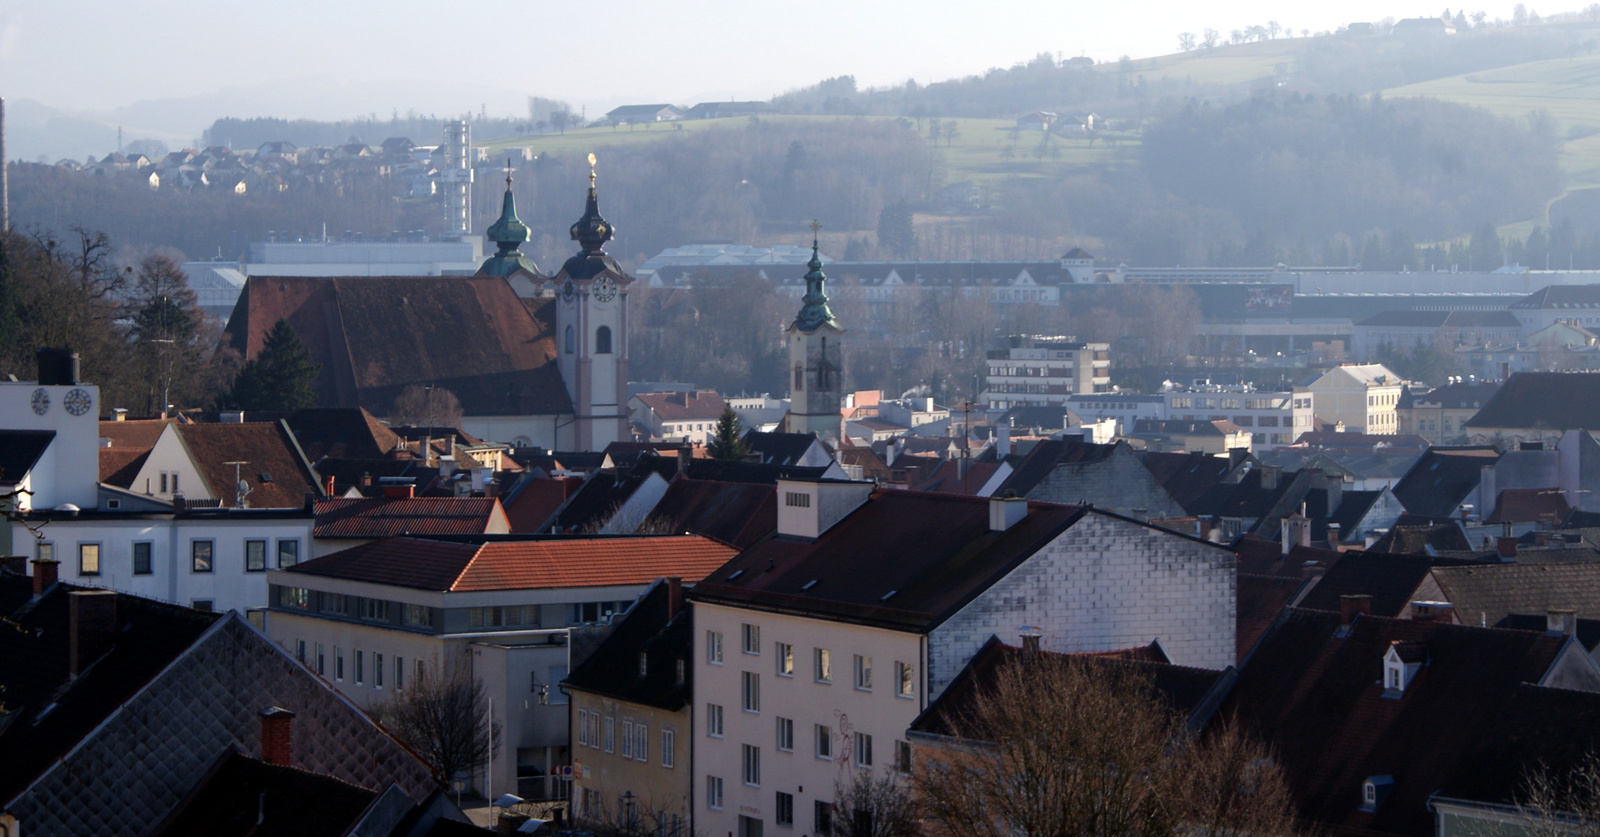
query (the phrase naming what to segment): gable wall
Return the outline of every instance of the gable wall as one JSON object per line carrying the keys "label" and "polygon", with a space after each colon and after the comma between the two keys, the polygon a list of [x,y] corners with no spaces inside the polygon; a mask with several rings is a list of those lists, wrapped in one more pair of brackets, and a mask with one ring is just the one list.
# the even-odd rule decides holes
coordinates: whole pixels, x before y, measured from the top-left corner
{"label": "gable wall", "polygon": [[1120,446],[1106,460],[1090,463],[1069,463],[1058,465],[1027,494],[1027,499],[1071,504],[1088,503],[1123,514],[1144,519],[1159,519],[1183,517],[1186,513],[1125,446]]}

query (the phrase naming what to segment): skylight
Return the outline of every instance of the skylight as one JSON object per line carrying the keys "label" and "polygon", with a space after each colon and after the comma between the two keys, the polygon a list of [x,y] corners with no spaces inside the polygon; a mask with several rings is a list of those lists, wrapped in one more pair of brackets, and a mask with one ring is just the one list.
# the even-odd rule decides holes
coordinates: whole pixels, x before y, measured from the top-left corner
{"label": "skylight", "polygon": [[814,579],[809,581],[800,588],[803,591],[808,591],[818,583],[819,579]]}

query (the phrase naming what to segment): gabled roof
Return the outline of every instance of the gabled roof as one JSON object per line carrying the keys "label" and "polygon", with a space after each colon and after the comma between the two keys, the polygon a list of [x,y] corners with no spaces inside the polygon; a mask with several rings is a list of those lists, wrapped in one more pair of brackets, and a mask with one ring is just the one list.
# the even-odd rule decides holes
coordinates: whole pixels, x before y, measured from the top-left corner
{"label": "gabled roof", "polygon": [[1434,567],[1463,565],[1477,562],[1418,555],[1400,555],[1369,552],[1354,552],[1346,554],[1326,572],[1300,603],[1301,608],[1337,613],[1341,611],[1341,595],[1365,595],[1371,597],[1371,613],[1379,616],[1392,617],[1405,615],[1414,594]]}
{"label": "gabled roof", "polygon": [[1577,429],[1600,429],[1600,373],[1584,372],[1520,372],[1512,375],[1478,413],[1468,420],[1467,425],[1473,428],[1529,428],[1554,430]]}
{"label": "gabled roof", "polygon": [[633,396],[655,413],[661,421],[716,421],[726,408],[722,396],[712,389],[690,393],[680,392],[642,393]]}
{"label": "gabled roof", "polygon": [[1507,488],[1499,492],[1492,515],[1485,519],[1485,523],[1521,523],[1538,522],[1553,526],[1566,519],[1571,509],[1562,492],[1555,488]]}
{"label": "gabled roof", "polygon": [[442,542],[405,537],[381,539],[295,565],[284,572],[444,592],[456,592],[639,585],[659,578],[677,576],[692,584],[733,557],[735,549],[710,539],[697,536],[655,536],[647,537],[570,537],[477,543]]}
{"label": "gabled roof", "polygon": [[1256,644],[1307,584],[1307,580],[1296,576],[1262,576],[1239,573],[1237,577],[1236,641],[1237,661],[1243,663]]}
{"label": "gabled roof", "polygon": [[56,434],[54,430],[0,430],[0,484],[15,484],[20,482],[33,468],[53,440]]}
{"label": "gabled roof", "polygon": [[[1430,795],[1477,766],[1468,763],[1467,754],[1523,684],[1539,682],[1552,668],[1566,638],[1526,632],[1363,616],[1341,633],[1339,615],[1294,609],[1260,642],[1223,709],[1275,750],[1303,817],[1332,827],[1387,834],[1432,834],[1434,816],[1427,804]],[[1382,683],[1383,657],[1395,641],[1423,644],[1428,658],[1401,694],[1385,694]],[[1395,783],[1374,813],[1360,813],[1363,781],[1377,775],[1391,775]]]}
{"label": "gabled roof", "polygon": [[1462,382],[1449,384],[1426,392],[1411,392],[1411,405],[1400,405],[1413,407],[1423,404],[1438,404],[1441,409],[1479,409],[1491,399],[1501,386],[1501,381],[1491,382]]}
{"label": "gabled roof", "polygon": [[1000,492],[1013,491],[1019,496],[1025,496],[1061,464],[1076,464],[1102,461],[1112,456],[1117,443],[1107,445],[1088,443],[1077,440],[1046,440],[1038,443],[1014,465],[1014,472],[999,488]]}
{"label": "gabled roof", "polygon": [[154,832],[157,837],[234,837],[344,837],[379,794],[332,777],[315,774],[292,767],[273,765],[231,751]]}
{"label": "gabled roof", "polygon": [[322,496],[320,481],[300,450],[293,436],[282,422],[261,423],[175,424],[174,428],[214,496],[220,499],[224,506],[232,506],[237,496],[235,467],[228,462],[244,462],[237,469],[237,479],[248,483],[249,491],[245,498],[250,508],[296,508],[304,506],[306,495]]}
{"label": "gabled roof", "polygon": [[1216,511],[1204,500],[1210,495],[1217,494],[1220,487],[1225,492],[1224,480],[1232,474],[1237,466],[1231,458],[1198,453],[1145,451],[1139,453],[1139,459],[1179,505],[1189,514],[1212,514]]}
{"label": "gabled roof", "polygon": [[104,421],[99,422],[99,437],[110,440],[112,448],[126,448],[148,450],[154,446],[167,425],[175,423],[175,419],[146,419],[142,420]]}
{"label": "gabled roof", "polygon": [[[564,683],[573,688],[676,713],[687,705],[692,687],[692,643],[690,614],[682,601],[676,603],[676,614],[672,613],[672,587],[663,579],[656,582],[613,626],[609,635],[571,674]],[[677,674],[679,661],[683,662],[684,681],[678,683]],[[645,672],[640,675],[639,656],[645,655]]]}
{"label": "gabled roof", "polygon": [[[814,541],[775,536],[764,539],[707,577],[693,592],[696,599],[801,610],[847,621],[921,630],[936,624],[1079,520],[1086,511],[1077,507],[1029,502],[1027,516],[1002,533],[989,530],[989,499],[899,490],[875,490],[869,499]],[[887,562],[884,555],[900,556]]]}
{"label": "gabled roof", "polygon": [[287,423],[306,456],[314,462],[324,457],[356,459],[379,459],[389,455],[401,438],[365,409],[358,407],[322,407],[297,410],[287,418]]}
{"label": "gabled roof", "polygon": [[100,448],[98,452],[99,456],[99,480],[103,483],[128,489],[146,462],[150,453],[150,449]]}
{"label": "gabled roof", "polygon": [[1522,310],[1553,309],[1583,309],[1600,307],[1600,285],[1549,285],[1511,304],[1509,308]]}
{"label": "gabled roof", "polygon": [[376,497],[357,499],[330,499],[315,503],[316,520],[313,533],[316,538],[380,538],[403,535],[483,534],[506,525],[505,515],[497,498],[399,498]]}
{"label": "gabled roof", "polygon": [[940,463],[926,479],[915,486],[916,490],[923,491],[975,495],[999,469],[1000,463],[992,461],[977,461],[969,462],[963,476],[960,459],[949,459]]}
{"label": "gabled roof", "polygon": [[711,537],[740,549],[746,548],[777,530],[776,484],[718,482],[678,477],[671,484],[651,513],[650,530],[689,533]]}
{"label": "gabled roof", "polygon": [[1482,466],[1495,464],[1501,454],[1493,448],[1485,446],[1456,448],[1435,447],[1423,454],[1393,489],[1394,494],[1408,513],[1433,518],[1450,518],[1479,484]]}
{"label": "gabled roof", "polygon": [[1545,614],[1552,610],[1575,610],[1582,619],[1600,619],[1600,562],[1581,561],[1575,562],[1516,564],[1488,564],[1473,566],[1437,566],[1432,571],[1432,577],[1444,596],[1454,607],[1460,622],[1475,625],[1482,624],[1495,625],[1511,614]]}
{"label": "gabled roof", "polygon": [[760,455],[763,464],[794,465],[818,442],[816,435],[811,433],[763,432],[752,430],[744,435],[743,440],[752,453]]}
{"label": "gabled roof", "polygon": [[1379,538],[1371,547],[1372,551],[1397,554],[1424,554],[1431,548],[1435,554],[1447,551],[1467,551],[1472,549],[1472,545],[1457,522],[1420,526],[1407,526],[1397,525],[1391,528],[1390,532]]}
{"label": "gabled roof", "polygon": [[530,474],[521,478],[506,495],[502,504],[511,532],[519,534],[539,532],[549,519],[584,481],[578,477],[537,477]]}
{"label": "gabled roof", "polygon": [[1440,789],[1441,797],[1511,805],[1526,799],[1526,778],[1542,768],[1554,776],[1569,776],[1584,763],[1584,759],[1600,748],[1600,694],[1542,687],[1526,683],[1518,685],[1504,708],[1487,724],[1483,735],[1460,759],[1461,770]]}

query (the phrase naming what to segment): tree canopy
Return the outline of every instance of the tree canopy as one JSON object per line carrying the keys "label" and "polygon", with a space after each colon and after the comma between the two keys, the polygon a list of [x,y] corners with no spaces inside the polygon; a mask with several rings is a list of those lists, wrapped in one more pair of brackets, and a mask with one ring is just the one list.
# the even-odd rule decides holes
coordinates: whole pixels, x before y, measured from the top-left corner
{"label": "tree canopy", "polygon": [[280,318],[268,334],[261,352],[243,365],[228,392],[219,397],[218,406],[224,409],[251,410],[292,410],[315,405],[316,397],[311,387],[319,369],[289,323]]}

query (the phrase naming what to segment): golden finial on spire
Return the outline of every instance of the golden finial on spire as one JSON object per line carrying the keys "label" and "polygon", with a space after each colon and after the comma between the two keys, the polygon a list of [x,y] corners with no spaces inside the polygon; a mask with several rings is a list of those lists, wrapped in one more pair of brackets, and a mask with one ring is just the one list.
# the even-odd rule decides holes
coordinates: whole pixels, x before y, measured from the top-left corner
{"label": "golden finial on spire", "polygon": [[593,187],[596,179],[595,164],[596,166],[596,157],[594,153],[590,152],[587,157],[587,159],[591,169],[590,173],[591,187]]}

